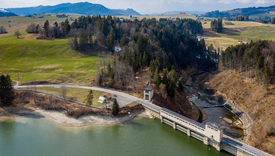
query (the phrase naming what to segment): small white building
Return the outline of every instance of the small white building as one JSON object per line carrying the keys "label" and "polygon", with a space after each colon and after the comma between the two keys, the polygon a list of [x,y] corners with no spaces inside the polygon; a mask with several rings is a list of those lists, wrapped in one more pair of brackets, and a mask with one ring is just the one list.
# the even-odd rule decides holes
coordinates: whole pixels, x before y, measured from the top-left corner
{"label": "small white building", "polygon": [[223,135],[223,129],[218,126],[219,125],[217,125],[209,122],[205,124],[205,131],[204,135],[218,142],[221,142]]}
{"label": "small white building", "polygon": [[106,98],[105,98],[101,96],[100,96],[98,100],[98,102],[103,104],[104,103],[106,102]]}
{"label": "small white building", "polygon": [[151,101],[153,97],[153,88],[145,88],[144,91],[144,100],[149,101]]}

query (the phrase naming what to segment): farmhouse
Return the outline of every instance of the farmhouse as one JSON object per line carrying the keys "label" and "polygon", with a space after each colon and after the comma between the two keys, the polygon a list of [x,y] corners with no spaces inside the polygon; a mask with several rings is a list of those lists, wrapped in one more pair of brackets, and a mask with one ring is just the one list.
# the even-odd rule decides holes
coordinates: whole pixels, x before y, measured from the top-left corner
{"label": "farmhouse", "polygon": [[104,94],[104,98],[106,98],[106,100],[111,100],[113,96],[113,95],[109,93],[105,95]]}

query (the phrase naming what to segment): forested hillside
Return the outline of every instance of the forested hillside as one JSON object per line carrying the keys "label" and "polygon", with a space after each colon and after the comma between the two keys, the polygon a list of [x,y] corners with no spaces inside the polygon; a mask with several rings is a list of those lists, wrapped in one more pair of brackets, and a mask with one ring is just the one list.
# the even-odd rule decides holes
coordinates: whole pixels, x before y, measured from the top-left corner
{"label": "forested hillside", "polygon": [[252,78],[253,77],[258,83],[261,86],[267,90],[270,83],[274,83],[274,78],[275,56],[274,52],[275,46],[273,42],[271,42],[264,40],[262,41],[260,40],[256,42],[251,41],[250,43],[238,45],[229,47],[225,50],[220,57],[220,64],[222,69],[230,69],[242,72],[243,71],[247,72],[246,73],[246,77],[248,78]]}
{"label": "forested hillside", "polygon": [[[157,20],[155,19],[146,19],[130,21],[131,20],[121,20],[118,18],[110,16],[95,16],[93,17],[80,17],[71,23],[67,20],[61,23],[57,23],[51,24],[47,21],[41,26],[34,24],[29,25],[27,32],[32,33],[39,33],[41,38],[68,38],[71,48],[80,52],[93,54],[98,51],[108,51],[114,61],[108,61],[101,64],[102,68],[98,68],[95,78],[96,85],[119,88],[123,88],[139,91],[143,88],[145,84],[153,86],[158,90],[155,95],[159,97],[157,100],[160,104],[167,103],[165,107],[170,108],[175,111],[180,110],[182,115],[192,118],[192,109],[187,99],[180,98],[185,96],[183,90],[183,81],[179,81],[180,71],[190,67],[205,70],[215,67],[216,63],[211,58],[206,49],[205,44],[203,39],[199,41],[196,36],[203,33],[202,24],[191,19],[176,19],[175,21],[164,19]],[[120,46],[122,51],[115,51],[114,46]]]}
{"label": "forested hillside", "polygon": [[242,16],[249,15],[247,16],[258,14],[268,14],[270,12],[275,11],[275,6],[271,6],[267,7],[261,7],[255,8],[257,7],[242,8],[238,8],[233,10],[223,11],[215,10],[217,11],[208,12],[202,15],[204,17],[211,17],[216,18],[231,17]]}
{"label": "forested hillside", "polygon": [[0,17],[5,17],[18,16],[17,14],[10,12],[1,12],[0,10]]}

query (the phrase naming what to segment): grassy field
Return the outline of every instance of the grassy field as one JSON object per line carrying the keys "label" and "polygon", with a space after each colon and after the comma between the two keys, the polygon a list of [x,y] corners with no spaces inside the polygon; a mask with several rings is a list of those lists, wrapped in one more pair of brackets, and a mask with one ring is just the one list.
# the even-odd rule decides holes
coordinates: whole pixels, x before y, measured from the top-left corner
{"label": "grassy field", "polygon": [[[58,18],[55,16],[44,16],[44,18],[39,18],[33,19],[30,17],[18,16],[14,16],[16,17],[0,17],[0,26],[8,26],[10,24],[12,26],[20,24],[38,23],[42,23],[42,22],[44,23],[47,19],[50,22],[56,22],[56,21],[58,22],[65,21],[66,18]],[[69,16],[68,19],[72,18],[74,19],[78,17],[79,16]]]}
{"label": "grassy field", "polygon": [[[89,94],[89,90],[85,89],[71,88],[66,88],[66,98],[69,99],[84,103],[86,102],[87,95]],[[99,97],[104,95],[108,93],[104,92],[98,91],[93,90],[93,105],[96,106],[102,106],[102,104],[98,102],[98,99]],[[38,86],[37,90],[40,91],[41,91],[54,94],[61,96],[60,92],[60,88],[55,88],[51,87],[39,88]],[[33,90],[35,89],[33,88],[28,88]],[[23,89],[28,89],[26,88],[20,88]]]}
{"label": "grassy field", "polygon": [[[144,18],[150,19],[152,18],[156,18],[158,20],[161,18],[170,18],[168,17],[175,18],[185,18],[196,19],[196,16],[195,15],[183,14],[170,14],[168,15],[147,15],[149,16],[141,15],[137,15],[136,18],[137,16],[139,20],[143,19]],[[117,17],[129,18],[129,16],[119,16]]]}
{"label": "grassy field", "polygon": [[224,25],[225,31],[222,33],[217,33],[210,30],[210,22],[207,22],[207,24],[203,24],[204,30],[204,37],[208,37],[205,40],[205,41],[207,45],[213,44],[216,49],[219,47],[225,50],[228,46],[233,45],[237,45],[239,40],[243,41],[244,43],[249,42],[252,40],[255,41],[262,39],[260,40],[275,40],[275,25],[269,24],[264,24],[256,22],[247,22],[233,21],[231,22],[235,24],[233,25]]}
{"label": "grassy field", "polygon": [[[224,21],[223,19],[223,24],[224,28],[237,28],[250,27],[265,26],[267,25],[262,23],[257,22],[243,21]],[[210,28],[210,25],[211,21],[204,21],[206,22],[202,22],[202,26],[205,28]],[[225,25],[224,22],[230,22],[234,24],[232,25]]]}
{"label": "grassy field", "polygon": [[[49,39],[45,40],[29,39],[18,39],[12,35],[0,37],[0,73],[6,74],[10,74],[12,79],[17,80],[19,79],[20,83],[23,83],[27,81],[40,80],[54,82],[58,83],[62,82],[80,84],[91,84],[91,79],[94,75],[96,71],[96,64],[101,60],[96,56],[88,56],[80,52],[72,50],[69,47],[67,39]],[[26,38],[30,35],[21,36]],[[20,33],[24,34],[24,30]]]}

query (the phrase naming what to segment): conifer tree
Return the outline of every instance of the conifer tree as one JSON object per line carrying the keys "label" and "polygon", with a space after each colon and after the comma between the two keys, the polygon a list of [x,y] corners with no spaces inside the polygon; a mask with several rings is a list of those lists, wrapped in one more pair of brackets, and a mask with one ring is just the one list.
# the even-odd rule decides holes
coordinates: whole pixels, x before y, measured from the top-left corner
{"label": "conifer tree", "polygon": [[128,40],[127,34],[124,34],[122,38],[121,37],[120,46],[123,47],[129,43],[129,38]]}
{"label": "conifer tree", "polygon": [[116,116],[119,112],[119,106],[115,97],[112,108],[112,115]]}
{"label": "conifer tree", "polygon": [[93,105],[93,92],[94,91],[90,90],[88,96],[87,94],[86,104],[89,105]]}
{"label": "conifer tree", "polygon": [[111,30],[107,37],[106,42],[108,49],[108,50],[113,52],[114,50],[114,45],[115,37],[115,33],[113,28],[111,28]]}
{"label": "conifer tree", "polygon": [[64,34],[65,36],[69,33],[70,29],[70,25],[68,19],[66,19],[64,23]]}
{"label": "conifer tree", "polygon": [[86,33],[85,35],[85,30],[83,27],[80,32],[79,43],[79,49],[81,50],[85,50],[86,46],[88,42],[88,39]]}
{"label": "conifer tree", "polygon": [[47,19],[45,23],[44,22],[44,27],[45,37],[49,37],[49,21]]}
{"label": "conifer tree", "polygon": [[14,90],[12,84],[12,82],[9,75],[6,76],[2,75],[1,74],[0,81],[0,104],[4,106],[8,106],[12,104],[13,100],[15,99],[15,95]]}

